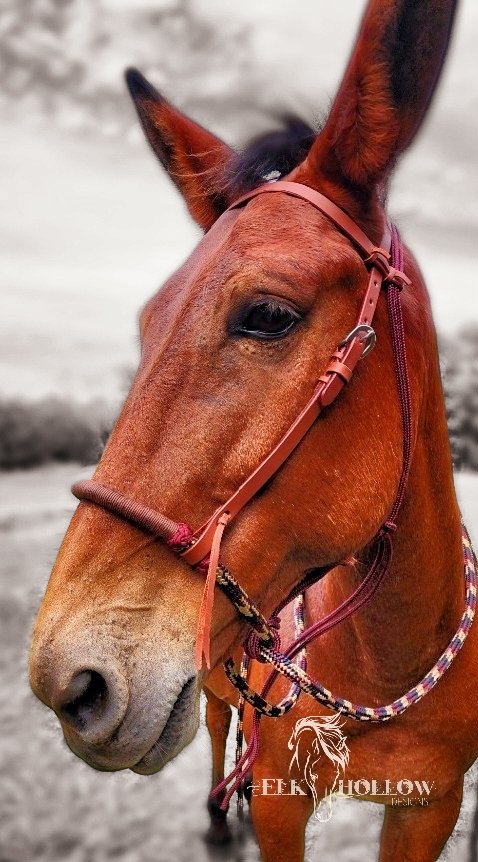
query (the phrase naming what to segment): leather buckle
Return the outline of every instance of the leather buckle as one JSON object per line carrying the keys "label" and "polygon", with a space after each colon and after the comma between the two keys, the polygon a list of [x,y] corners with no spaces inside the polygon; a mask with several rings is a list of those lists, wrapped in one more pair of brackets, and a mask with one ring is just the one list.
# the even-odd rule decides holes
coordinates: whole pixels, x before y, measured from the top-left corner
{"label": "leather buckle", "polygon": [[339,344],[339,348],[344,348],[354,339],[358,337],[363,332],[363,338],[359,339],[364,346],[362,351],[361,358],[363,358],[369,354],[373,349],[376,343],[376,334],[373,328],[367,324],[357,324]]}

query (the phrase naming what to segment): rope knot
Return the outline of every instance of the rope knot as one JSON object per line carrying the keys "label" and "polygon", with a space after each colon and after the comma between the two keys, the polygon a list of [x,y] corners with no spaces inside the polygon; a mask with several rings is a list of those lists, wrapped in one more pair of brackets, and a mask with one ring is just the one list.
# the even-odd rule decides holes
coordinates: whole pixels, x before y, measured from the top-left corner
{"label": "rope knot", "polygon": [[[251,629],[243,644],[245,653],[251,658],[256,660],[262,663],[266,663],[266,659],[262,657],[260,650],[265,645],[255,630]],[[276,616],[272,616],[268,621],[268,625],[271,631],[272,641],[271,648],[279,652],[280,648],[280,636],[279,632],[280,622],[280,617]]]}
{"label": "rope knot", "polygon": [[383,524],[381,532],[386,533],[392,533],[396,532],[397,528],[397,527],[396,523],[390,520],[388,520]]}
{"label": "rope knot", "polygon": [[176,532],[166,540],[166,544],[173,552],[180,553],[183,551],[190,545],[193,534],[191,529],[186,523],[178,523]]}

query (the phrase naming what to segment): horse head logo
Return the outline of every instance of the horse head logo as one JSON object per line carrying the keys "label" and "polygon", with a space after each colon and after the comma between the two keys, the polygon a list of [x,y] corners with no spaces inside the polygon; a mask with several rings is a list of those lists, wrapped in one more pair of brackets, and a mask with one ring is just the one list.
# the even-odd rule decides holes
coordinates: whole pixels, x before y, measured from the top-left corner
{"label": "horse head logo", "polygon": [[[319,821],[325,822],[330,819],[332,812],[332,797],[335,791],[340,773],[344,772],[349,760],[349,752],[345,736],[342,731],[341,715],[338,713],[331,716],[312,716],[300,719],[296,722],[288,743],[288,749],[294,752],[289,765],[289,773],[294,765],[301,769],[300,755],[301,741],[308,741],[307,749],[303,744],[305,761],[302,757],[302,770],[305,780],[313,795],[315,815]],[[319,798],[316,786],[316,781],[318,777],[317,766],[323,756],[329,759],[335,767],[335,775],[333,783],[330,789],[326,789],[324,797]],[[310,732],[313,736],[310,743]]]}

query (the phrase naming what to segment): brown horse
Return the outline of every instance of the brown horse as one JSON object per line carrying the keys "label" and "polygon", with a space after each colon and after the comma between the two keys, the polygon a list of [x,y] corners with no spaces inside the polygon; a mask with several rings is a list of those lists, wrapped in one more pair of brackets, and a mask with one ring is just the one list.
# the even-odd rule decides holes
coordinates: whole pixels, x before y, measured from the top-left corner
{"label": "brown horse", "polygon": [[[302,199],[267,193],[220,217],[231,202],[270,171],[250,171],[228,146],[175,110],[137,73],[130,73],[129,83],[148,140],[185,199],[191,213],[206,233],[195,252],[143,309],[140,320],[142,351],[137,375],[94,478],[176,519],[198,525],[237,488],[280,438],[308,398],[334,347],[355,322],[368,274],[352,244],[332,222]],[[190,742],[198,727],[200,687],[211,691],[207,720],[214,733],[214,779],[221,777],[225,730],[236,694],[222,672],[221,661],[238,649],[247,631],[222,593],[216,596],[211,635],[212,671],[197,673],[194,660],[195,634],[204,578],[147,534],[89,502],[77,508],[59,554],[35,626],[31,651],[31,683],[36,694],[58,714],[69,747],[95,768],[153,774]],[[307,570],[348,559],[307,594],[307,620],[316,620],[340,603],[357,586],[370,553],[369,544],[393,503],[402,462],[401,426],[386,305],[381,296],[375,318],[377,349],[360,364],[351,384],[315,424],[270,484],[247,505],[225,533],[221,555],[266,617]],[[388,703],[416,683],[441,653],[455,631],[464,603],[460,517],[455,497],[434,329],[426,291],[414,258],[407,251],[404,268],[413,285],[402,293],[413,415],[411,472],[396,534],[392,566],[374,601],[309,647],[309,671],[333,690],[364,704]],[[455,5],[451,0],[370,0],[349,66],[325,125],[287,177],[323,193],[348,213],[378,246],[383,233],[386,188],[394,164],[413,139],[428,106],[446,53]],[[476,679],[478,636],[476,625],[451,668],[431,693],[400,716],[380,725],[343,719],[349,757],[343,778],[395,787],[400,780],[427,782],[431,789],[425,806],[371,790],[367,797],[386,804],[380,860],[435,860],[453,829],[460,807],[464,774],[478,754]],[[311,795],[252,795],[251,810],[263,860],[302,860],[305,826],[314,806]],[[264,779],[289,778],[289,742],[297,719],[330,714],[305,694],[283,719],[263,718],[260,753],[254,771],[254,787]],[[319,799],[333,785],[333,763],[321,756],[315,790]],[[266,668],[254,661],[251,682],[257,689],[265,677]],[[290,613],[283,613],[282,636],[293,633]],[[288,687],[279,681],[271,692],[276,700]],[[246,736],[250,731],[250,710],[246,710]]]}

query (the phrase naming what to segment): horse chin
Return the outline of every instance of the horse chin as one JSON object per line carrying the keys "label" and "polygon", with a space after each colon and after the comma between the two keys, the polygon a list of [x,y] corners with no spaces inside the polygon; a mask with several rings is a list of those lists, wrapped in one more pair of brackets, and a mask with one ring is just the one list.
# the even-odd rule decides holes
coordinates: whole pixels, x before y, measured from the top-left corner
{"label": "horse chin", "polygon": [[197,680],[193,677],[185,684],[174,705],[164,728],[156,741],[146,754],[134,765],[130,768],[133,772],[144,775],[151,775],[161,770],[167,763],[178,755],[193,739],[198,729],[200,720],[199,701],[197,694]]}

